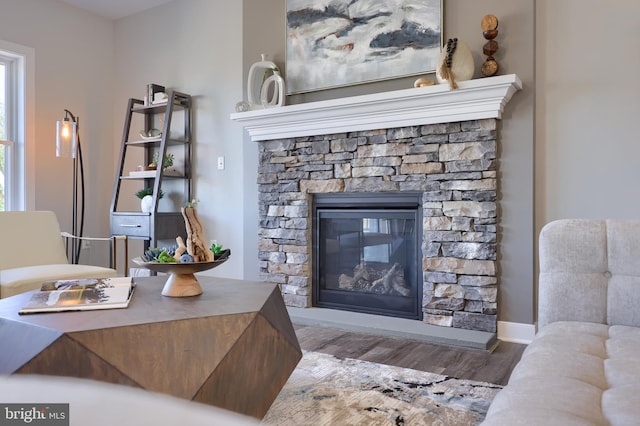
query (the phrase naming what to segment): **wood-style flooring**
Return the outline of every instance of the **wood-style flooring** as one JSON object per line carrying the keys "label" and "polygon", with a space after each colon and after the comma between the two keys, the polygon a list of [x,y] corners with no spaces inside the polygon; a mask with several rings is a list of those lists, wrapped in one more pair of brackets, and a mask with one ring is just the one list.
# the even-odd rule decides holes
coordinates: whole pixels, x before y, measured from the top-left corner
{"label": "wood-style flooring", "polygon": [[294,324],[296,334],[303,350],[325,353],[339,357],[356,359],[441,374],[457,378],[487,382],[502,385],[506,384],[513,368],[520,359],[526,345],[506,342],[500,342],[497,348],[492,352],[482,350],[432,344],[418,341],[353,332],[329,327]]}

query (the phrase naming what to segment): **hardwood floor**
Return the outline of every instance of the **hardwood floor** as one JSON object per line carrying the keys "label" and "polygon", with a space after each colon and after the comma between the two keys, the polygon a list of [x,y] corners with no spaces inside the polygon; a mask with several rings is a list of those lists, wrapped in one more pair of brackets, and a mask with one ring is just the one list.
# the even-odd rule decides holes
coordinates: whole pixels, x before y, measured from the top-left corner
{"label": "hardwood floor", "polygon": [[294,324],[294,328],[302,349],[329,354],[339,357],[351,358],[431,372],[459,378],[505,385],[515,364],[519,361],[526,345],[506,342],[500,342],[498,346],[492,353],[481,350],[439,345],[404,339],[352,332],[334,328]]}

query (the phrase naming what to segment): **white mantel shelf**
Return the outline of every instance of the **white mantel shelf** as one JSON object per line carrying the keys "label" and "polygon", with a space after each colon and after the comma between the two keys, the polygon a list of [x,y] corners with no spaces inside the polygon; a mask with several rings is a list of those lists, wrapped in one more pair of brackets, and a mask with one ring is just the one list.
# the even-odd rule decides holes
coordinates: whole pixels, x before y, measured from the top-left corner
{"label": "white mantel shelf", "polygon": [[244,126],[253,141],[257,141],[368,130],[381,129],[491,118],[500,119],[505,106],[515,92],[522,88],[522,83],[516,74],[505,75],[458,82],[459,89],[451,90],[448,84],[398,90],[365,95],[254,110],[231,114],[230,119]]}

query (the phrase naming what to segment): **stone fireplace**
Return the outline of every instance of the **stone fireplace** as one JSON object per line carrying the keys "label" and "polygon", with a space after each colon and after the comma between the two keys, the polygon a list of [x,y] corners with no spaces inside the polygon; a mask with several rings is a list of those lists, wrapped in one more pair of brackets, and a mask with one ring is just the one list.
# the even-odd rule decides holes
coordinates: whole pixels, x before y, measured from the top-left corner
{"label": "stone fireplace", "polygon": [[522,85],[515,75],[460,82],[460,89],[452,91],[445,85],[376,94],[232,114],[231,118],[242,124],[259,144],[259,253],[262,274],[265,280],[279,283],[286,305],[305,308],[313,306],[314,282],[314,197],[318,194],[339,194],[344,197],[366,194],[417,194],[420,201],[418,266],[420,287],[418,304],[422,321],[430,325],[495,333],[497,320],[499,230],[498,199],[498,123],[505,104]]}

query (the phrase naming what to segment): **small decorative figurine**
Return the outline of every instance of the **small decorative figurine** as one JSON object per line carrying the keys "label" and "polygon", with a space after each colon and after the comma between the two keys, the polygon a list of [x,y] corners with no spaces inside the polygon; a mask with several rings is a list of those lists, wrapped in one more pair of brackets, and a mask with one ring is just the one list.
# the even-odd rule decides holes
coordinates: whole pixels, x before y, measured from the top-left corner
{"label": "small decorative figurine", "polygon": [[481,23],[481,27],[483,31],[483,35],[486,40],[488,40],[483,47],[483,53],[488,57],[483,64],[481,70],[482,74],[487,77],[495,75],[498,71],[499,67],[493,56],[498,49],[498,43],[494,40],[498,34],[498,19],[493,15],[489,14],[484,16]]}
{"label": "small decorative figurine", "polygon": [[440,84],[447,82],[452,90],[458,88],[457,82],[472,79],[474,72],[474,62],[472,53],[468,45],[463,41],[456,38],[449,38],[442,53],[439,65],[436,72],[436,78]]}
{"label": "small decorative figurine", "polygon": [[427,86],[435,85],[435,82],[430,79],[422,77],[415,80],[414,85],[415,88]]}

